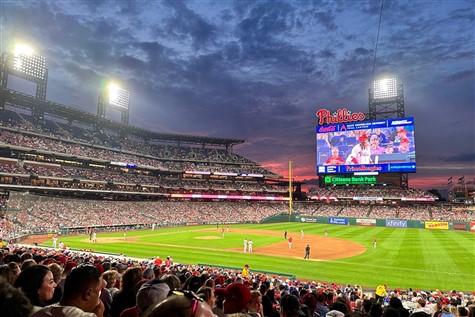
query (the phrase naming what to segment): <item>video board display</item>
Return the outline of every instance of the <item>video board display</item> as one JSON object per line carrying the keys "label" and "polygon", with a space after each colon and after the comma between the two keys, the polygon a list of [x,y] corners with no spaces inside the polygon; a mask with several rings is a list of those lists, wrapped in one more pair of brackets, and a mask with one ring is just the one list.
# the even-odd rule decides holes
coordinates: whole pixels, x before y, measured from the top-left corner
{"label": "video board display", "polygon": [[368,173],[366,172],[389,173],[411,173],[416,172],[416,162],[414,132],[414,117],[398,118],[370,121],[353,122],[316,126],[316,166],[317,174]]}

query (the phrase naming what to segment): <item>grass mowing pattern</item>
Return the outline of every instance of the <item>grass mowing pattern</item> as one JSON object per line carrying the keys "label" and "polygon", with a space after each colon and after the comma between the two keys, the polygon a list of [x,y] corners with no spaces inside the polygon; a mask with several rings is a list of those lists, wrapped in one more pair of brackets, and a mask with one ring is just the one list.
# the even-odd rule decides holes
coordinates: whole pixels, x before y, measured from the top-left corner
{"label": "grass mowing pattern", "polygon": [[[301,279],[354,284],[370,287],[385,283],[390,289],[399,288],[431,289],[466,291],[475,291],[475,234],[468,232],[458,231],[351,226],[297,223],[288,223],[249,225],[231,225],[231,231],[221,240],[221,231],[214,226],[195,226],[157,229],[153,231],[127,232],[127,238],[136,237],[141,244],[125,241],[100,244],[101,237],[115,237],[120,240],[123,236],[122,232],[106,234],[98,234],[98,244],[93,245],[86,236],[76,236],[60,237],[64,243],[75,249],[93,249],[98,252],[121,253],[131,257],[150,258],[158,255],[163,258],[171,254],[176,262],[189,264],[204,263],[240,268],[246,263],[250,265],[251,270],[260,271],[277,272],[296,276]],[[307,234],[323,235],[325,228],[331,237],[350,240],[364,245],[368,249],[364,253],[353,257],[329,261],[308,261],[301,259],[282,258],[224,250],[231,248],[241,249],[245,237],[254,241],[254,250],[260,246],[274,244],[283,240],[283,236],[246,235],[233,233],[234,228],[273,230],[283,234],[284,229],[298,238],[301,228]],[[373,237],[377,238],[377,249],[373,250],[372,245]],[[215,236],[220,239],[196,239],[204,236]],[[202,229],[212,229],[208,232],[198,231]],[[43,244],[51,246],[51,240]]]}

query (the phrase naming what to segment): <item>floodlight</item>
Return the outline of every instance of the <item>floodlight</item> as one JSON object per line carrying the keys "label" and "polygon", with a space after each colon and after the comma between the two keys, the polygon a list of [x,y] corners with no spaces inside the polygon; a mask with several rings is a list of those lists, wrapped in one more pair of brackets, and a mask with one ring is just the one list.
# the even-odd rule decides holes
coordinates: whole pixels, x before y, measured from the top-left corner
{"label": "floodlight", "polygon": [[130,96],[129,92],[120,88],[115,84],[111,83],[108,88],[108,100],[109,104],[117,107],[122,108],[128,109],[129,108],[130,100]]}
{"label": "floodlight", "polygon": [[376,99],[385,99],[397,97],[397,79],[395,78],[388,78],[390,79],[385,79],[377,80],[373,82],[373,98]]}
{"label": "floodlight", "polygon": [[38,55],[34,53],[32,48],[28,46],[24,45],[17,45],[14,50],[13,59],[13,69],[26,75],[38,80],[45,80],[46,72],[46,66],[45,57]]}
{"label": "floodlight", "polygon": [[33,54],[33,49],[29,46],[22,44],[17,44],[15,47],[14,52],[14,56],[24,55],[27,56],[32,56]]}

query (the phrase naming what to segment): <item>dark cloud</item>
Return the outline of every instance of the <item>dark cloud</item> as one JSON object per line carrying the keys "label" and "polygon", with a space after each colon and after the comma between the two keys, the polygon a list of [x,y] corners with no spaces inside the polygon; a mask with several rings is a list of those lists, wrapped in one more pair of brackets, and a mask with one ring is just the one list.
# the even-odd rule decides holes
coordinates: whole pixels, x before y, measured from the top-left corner
{"label": "dark cloud", "polygon": [[[445,162],[456,163],[471,163],[475,162],[475,152],[470,152],[472,153],[461,153],[455,156],[446,157]],[[471,151],[475,150],[474,146],[472,146]]]}
{"label": "dark cloud", "polygon": [[162,35],[166,32],[169,38],[173,38],[179,41],[190,41],[194,50],[207,50],[210,46],[214,46],[214,42],[217,36],[216,32],[218,31],[214,25],[192,10],[188,8],[185,2],[179,1],[171,1],[169,2],[164,2],[164,8],[170,10],[170,15],[164,19],[163,29],[167,31],[161,33]]}
{"label": "dark cloud", "polygon": [[452,82],[454,81],[456,82],[462,80],[470,80],[474,78],[475,78],[475,70],[471,69],[473,70],[466,70],[455,73],[450,75],[446,77],[446,81],[448,82]]}
{"label": "dark cloud", "polygon": [[316,12],[314,15],[316,20],[322,25],[323,25],[325,29],[329,30],[333,30],[337,29],[337,25],[335,24],[333,15],[329,12]]}

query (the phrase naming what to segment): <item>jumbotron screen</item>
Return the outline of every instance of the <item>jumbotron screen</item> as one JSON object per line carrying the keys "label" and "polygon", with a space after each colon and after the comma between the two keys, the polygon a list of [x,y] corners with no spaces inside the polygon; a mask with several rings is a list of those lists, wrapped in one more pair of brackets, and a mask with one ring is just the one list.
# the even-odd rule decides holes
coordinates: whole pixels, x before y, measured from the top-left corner
{"label": "jumbotron screen", "polygon": [[316,128],[316,165],[317,174],[365,173],[409,173],[416,172],[416,162],[414,132],[414,117],[398,118],[370,121],[353,122],[318,126]]}

